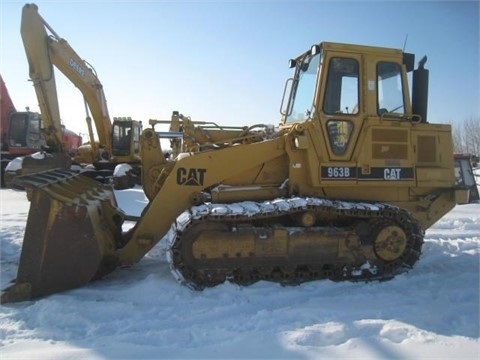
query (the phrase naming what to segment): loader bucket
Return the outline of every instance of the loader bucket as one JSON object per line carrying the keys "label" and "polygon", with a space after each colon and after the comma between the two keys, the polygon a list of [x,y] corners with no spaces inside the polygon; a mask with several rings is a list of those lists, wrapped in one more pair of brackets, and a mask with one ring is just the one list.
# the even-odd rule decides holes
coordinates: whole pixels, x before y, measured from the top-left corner
{"label": "loader bucket", "polygon": [[119,264],[114,254],[121,239],[121,225],[125,216],[116,206],[116,201],[111,187],[66,170],[52,170],[31,175],[19,176],[14,180],[29,191],[31,203],[27,221],[17,275],[15,283],[4,291],[1,298],[2,303],[28,300],[37,297],[81,286],[112,271]]}

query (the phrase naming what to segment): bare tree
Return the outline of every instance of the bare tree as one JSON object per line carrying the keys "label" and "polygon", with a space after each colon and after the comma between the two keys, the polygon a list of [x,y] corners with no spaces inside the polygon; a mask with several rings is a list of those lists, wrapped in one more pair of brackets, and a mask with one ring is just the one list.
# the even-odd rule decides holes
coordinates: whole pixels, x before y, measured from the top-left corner
{"label": "bare tree", "polygon": [[472,117],[464,121],[464,133],[466,152],[475,155],[480,155],[480,119]]}
{"label": "bare tree", "polygon": [[480,156],[480,119],[473,116],[465,120],[461,123],[458,123],[453,126],[453,137],[454,151],[457,153],[468,153],[474,156]]}
{"label": "bare tree", "polygon": [[454,150],[455,153],[463,153],[465,152],[465,148],[463,144],[464,143],[463,138],[463,124],[457,123],[454,125],[452,125],[452,134]]}

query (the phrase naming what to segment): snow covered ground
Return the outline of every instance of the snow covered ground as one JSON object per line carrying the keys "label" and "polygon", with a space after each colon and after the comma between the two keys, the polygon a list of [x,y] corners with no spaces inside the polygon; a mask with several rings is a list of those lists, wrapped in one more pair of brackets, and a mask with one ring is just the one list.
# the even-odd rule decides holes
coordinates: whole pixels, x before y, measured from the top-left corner
{"label": "snow covered ground", "polygon": [[[414,269],[388,282],[358,283],[336,283],[328,281],[316,281],[296,286],[284,287],[274,283],[260,282],[246,288],[227,283],[198,293],[176,283],[166,262],[164,249],[160,243],[142,261],[131,268],[118,270],[104,279],[82,288],[54,295],[35,301],[0,306],[0,359],[109,359],[210,358],[385,359],[476,359],[480,358],[479,308],[480,203],[457,207],[427,231],[422,256]],[[15,278],[29,204],[23,191],[0,189],[1,288],[5,288],[11,280]],[[139,214],[146,202],[141,188],[115,192],[120,205],[129,214]]]}

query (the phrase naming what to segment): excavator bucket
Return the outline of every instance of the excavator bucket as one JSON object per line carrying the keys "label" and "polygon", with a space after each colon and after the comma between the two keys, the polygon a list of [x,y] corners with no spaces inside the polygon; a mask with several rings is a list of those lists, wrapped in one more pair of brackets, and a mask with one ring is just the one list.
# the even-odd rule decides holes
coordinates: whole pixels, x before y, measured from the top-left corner
{"label": "excavator bucket", "polygon": [[14,181],[17,176],[31,174],[54,169],[68,169],[71,165],[71,158],[67,154],[61,153],[53,153],[40,152],[24,156],[21,162],[21,169],[14,171],[7,171],[5,175],[6,186],[10,188],[13,187],[19,187],[18,183]]}
{"label": "excavator bucket", "polygon": [[35,174],[20,176],[14,180],[27,189],[31,202],[18,269],[17,277],[14,284],[5,290],[1,298],[2,303],[28,300],[37,297],[81,286],[112,271],[118,263],[114,254],[122,235],[121,228],[125,215],[118,209],[112,189],[108,186],[67,170],[53,170]]}
{"label": "excavator bucket", "polygon": [[71,161],[70,157],[66,154],[62,153],[51,153],[53,154],[45,153],[38,153],[31,155],[25,156],[22,161],[22,175],[26,175],[54,169],[67,169],[71,166]]}

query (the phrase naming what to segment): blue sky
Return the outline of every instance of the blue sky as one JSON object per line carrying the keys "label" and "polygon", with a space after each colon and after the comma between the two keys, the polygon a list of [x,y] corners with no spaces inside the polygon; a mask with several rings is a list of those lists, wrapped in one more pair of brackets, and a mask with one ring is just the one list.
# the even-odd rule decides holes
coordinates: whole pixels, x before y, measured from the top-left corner
{"label": "blue sky", "polygon": [[[289,59],[310,48],[312,44],[326,41],[403,48],[407,35],[406,51],[416,53],[416,62],[424,55],[428,56],[427,67],[430,72],[429,122],[456,123],[471,117],[480,118],[479,1],[443,1],[197,1],[39,1],[39,12],[58,34],[67,40],[80,56],[93,65],[104,87],[111,116],[127,116],[146,121],[150,118],[169,119],[172,110],[177,110],[195,120],[216,122],[220,124],[241,125],[260,123],[278,124],[280,118],[279,109],[285,81],[292,74],[287,65]],[[24,1],[0,0],[0,70],[18,111],[27,106],[38,112],[34,89],[28,81],[28,67],[20,34],[21,11]],[[58,70],[56,74],[62,118],[67,127],[78,132],[86,132],[84,108],[81,94]]]}

